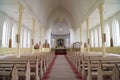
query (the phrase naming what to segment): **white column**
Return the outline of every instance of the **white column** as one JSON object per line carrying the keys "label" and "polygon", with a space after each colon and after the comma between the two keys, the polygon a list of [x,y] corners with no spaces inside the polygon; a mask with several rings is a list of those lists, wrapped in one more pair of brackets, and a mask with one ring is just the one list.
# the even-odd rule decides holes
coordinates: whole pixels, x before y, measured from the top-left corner
{"label": "white column", "polygon": [[41,37],[41,25],[40,27],[40,34],[39,39],[40,43],[39,50],[41,53],[41,44],[42,46],[41,40],[42,42]]}
{"label": "white column", "polygon": [[90,52],[90,38],[89,25],[89,16],[86,20],[87,28],[87,51]]}
{"label": "white column", "polygon": [[43,37],[43,28],[41,26],[41,50],[42,52],[43,42],[44,44]]}
{"label": "white column", "polygon": [[103,5],[102,3],[99,7],[100,20],[101,30],[101,34],[102,38],[101,36],[102,40],[102,47],[103,51],[102,52],[102,56],[105,57],[106,56],[105,52],[106,54],[105,42],[105,38],[104,27],[104,23],[103,10]]}
{"label": "white column", "polygon": [[82,24],[80,27],[80,49],[82,53]]}
{"label": "white column", "polygon": [[35,19],[32,18],[32,25],[33,23],[32,30],[32,53],[34,53],[34,38],[35,26]]}
{"label": "white column", "polygon": [[16,38],[17,38],[17,52],[16,57],[19,58],[20,58],[20,42],[21,38],[20,40],[22,26],[22,17],[23,11],[23,7],[19,2],[19,12],[18,25],[18,30]]}
{"label": "white column", "polygon": [[98,39],[98,47],[100,47],[100,43],[99,45],[100,41],[99,42],[100,38],[99,40],[100,37],[99,30],[99,26],[97,29]]}

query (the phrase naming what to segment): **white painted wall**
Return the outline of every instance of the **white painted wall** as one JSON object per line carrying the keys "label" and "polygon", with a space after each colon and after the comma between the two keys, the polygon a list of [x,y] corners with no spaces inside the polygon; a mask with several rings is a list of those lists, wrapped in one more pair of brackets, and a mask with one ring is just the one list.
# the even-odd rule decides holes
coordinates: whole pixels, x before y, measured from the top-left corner
{"label": "white painted wall", "polygon": [[87,43],[87,27],[86,20],[82,23],[81,28],[82,26],[82,47],[84,47],[84,43]]}
{"label": "white painted wall", "polygon": [[41,28],[41,48],[42,46],[45,42],[45,30],[43,29],[43,25]]}
{"label": "white painted wall", "polygon": [[[87,42],[87,35],[86,30],[83,31],[82,29],[82,47],[84,47],[84,43]],[[75,38],[76,36],[75,40],[76,42],[80,42],[80,28],[77,28],[76,31]]]}
{"label": "white painted wall", "polygon": [[3,31],[3,27],[4,21],[8,20],[10,24],[10,30],[8,38],[10,39],[12,36],[12,28],[14,24],[17,24],[15,20],[12,19],[12,18],[5,14],[1,12],[0,13],[0,46],[2,46],[2,39]]}
{"label": "white painted wall", "polygon": [[[3,24],[5,20],[8,20],[10,24],[10,32],[9,32],[9,36],[8,37],[10,39],[12,37],[12,28],[14,24],[17,24],[18,25],[18,22],[11,17],[1,12],[0,12],[0,47],[2,47],[2,33],[3,33]],[[37,42],[39,38],[37,36],[35,37],[36,39],[35,40]],[[38,34],[38,31],[37,31],[37,34],[35,30],[35,34],[39,36]],[[23,25],[22,26],[24,26],[26,29],[29,29]],[[30,30],[30,29],[29,30]],[[37,29],[38,30],[38,29]],[[21,34],[22,35],[22,34]],[[38,39],[37,38],[38,38]],[[8,46],[8,45],[7,45]]]}
{"label": "white painted wall", "polygon": [[3,24],[5,16],[4,15],[0,13],[0,46],[1,48],[2,40],[2,36],[3,28]]}
{"label": "white painted wall", "polygon": [[76,42],[80,42],[80,28],[77,28],[76,31],[76,35],[75,33],[76,37]]}
{"label": "white painted wall", "polygon": [[44,41],[44,43],[46,39],[49,44],[51,48],[51,29],[47,29],[49,30],[45,31],[45,36]]}
{"label": "white painted wall", "polygon": [[75,41],[75,31],[74,30],[70,28],[70,43],[71,47],[72,45]]}
{"label": "white painted wall", "polygon": [[34,46],[37,42],[38,44],[40,40],[40,27],[37,23],[35,26],[35,27],[34,40]]}
{"label": "white painted wall", "polygon": [[87,43],[87,36],[86,31],[82,31],[82,47],[84,47],[84,43]]}

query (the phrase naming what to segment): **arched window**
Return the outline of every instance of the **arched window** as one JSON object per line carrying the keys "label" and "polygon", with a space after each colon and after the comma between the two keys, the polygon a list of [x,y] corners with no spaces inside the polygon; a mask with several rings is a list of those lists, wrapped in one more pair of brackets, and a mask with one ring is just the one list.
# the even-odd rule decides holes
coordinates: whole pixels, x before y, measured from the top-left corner
{"label": "arched window", "polygon": [[99,47],[102,47],[102,39],[101,32],[101,28],[100,25],[98,29],[100,30],[98,30],[99,32]]}
{"label": "arched window", "polygon": [[16,45],[16,39],[17,29],[17,25],[15,23],[12,28],[12,47],[16,47],[17,43]]}
{"label": "arched window", "polygon": [[23,48],[26,48],[27,44],[27,32],[26,28],[24,28],[23,33]]}
{"label": "arched window", "polygon": [[110,28],[108,24],[105,24],[105,28],[104,26],[105,30],[104,29],[106,36],[106,46],[110,46]]}
{"label": "arched window", "polygon": [[27,44],[29,45],[27,45],[29,49],[31,46],[31,34],[29,30],[28,32],[28,43]]}
{"label": "arched window", "polygon": [[3,27],[2,40],[2,47],[8,47],[10,34],[10,24],[8,20],[6,20],[5,22],[4,20]]}
{"label": "arched window", "polygon": [[95,29],[95,47],[98,47],[98,32],[97,31],[99,30]]}
{"label": "arched window", "polygon": [[113,42],[114,46],[119,46],[120,44],[120,29],[118,21],[115,19],[114,18],[112,25],[112,30]]}
{"label": "arched window", "polygon": [[94,47],[94,34],[92,30],[91,33],[91,46]]}

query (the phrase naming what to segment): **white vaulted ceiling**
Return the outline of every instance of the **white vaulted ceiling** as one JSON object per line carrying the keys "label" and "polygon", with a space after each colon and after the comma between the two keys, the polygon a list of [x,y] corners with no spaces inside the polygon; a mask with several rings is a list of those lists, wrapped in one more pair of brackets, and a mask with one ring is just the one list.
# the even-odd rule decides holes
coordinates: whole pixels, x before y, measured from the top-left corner
{"label": "white vaulted ceiling", "polygon": [[82,23],[86,15],[87,17],[95,8],[96,7],[103,1],[101,0],[35,0],[37,1],[31,0],[22,0],[23,2],[23,3],[27,4],[27,6],[31,8],[32,11],[36,17],[39,17],[39,20],[44,27],[46,27],[47,20],[51,14],[55,14],[52,12],[57,8],[61,6],[68,11],[70,15],[72,15],[73,20],[75,24],[74,27],[78,27],[80,24],[81,23]]}
{"label": "white vaulted ceiling", "polygon": [[[32,27],[32,17],[34,17],[37,21],[38,25],[39,24],[46,29],[47,29],[51,26],[48,25],[48,23],[52,23],[54,27],[57,24],[54,24],[56,19],[57,17],[58,19],[58,12],[56,15],[56,10],[57,12],[60,8],[58,7],[62,6],[63,10],[62,12],[65,17],[65,19],[68,25],[67,27],[69,28],[76,29],[85,21],[86,17],[88,17],[89,15],[90,20],[89,18],[90,24],[90,29],[99,23],[99,10],[97,9],[98,5],[104,0],[0,0],[0,11],[10,16],[16,20],[18,20],[18,1],[19,1],[23,4],[24,8],[23,19],[23,24],[29,28],[31,29]],[[104,5],[104,19],[106,19],[118,12],[120,11],[120,0],[105,0]],[[61,25],[59,24],[59,22],[57,26]],[[54,28],[54,29],[56,28],[52,27],[50,28]],[[52,22],[47,22],[50,21]],[[63,28],[66,29],[68,28]],[[67,29],[66,32],[68,31]]]}

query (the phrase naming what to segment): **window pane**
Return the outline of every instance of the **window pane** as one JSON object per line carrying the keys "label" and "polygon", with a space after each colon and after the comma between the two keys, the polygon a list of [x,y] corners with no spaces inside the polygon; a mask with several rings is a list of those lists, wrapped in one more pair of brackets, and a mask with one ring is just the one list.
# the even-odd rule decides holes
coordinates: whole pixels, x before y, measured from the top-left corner
{"label": "window pane", "polygon": [[110,28],[108,24],[106,24],[105,27],[106,41],[106,46],[110,46]]}
{"label": "window pane", "polygon": [[91,46],[94,47],[94,35],[92,30],[91,33]]}
{"label": "window pane", "polygon": [[102,47],[102,40],[101,31],[101,27],[99,27],[99,46]]}
{"label": "window pane", "polygon": [[16,47],[17,43],[16,45],[16,39],[17,29],[17,25],[15,23],[12,28],[12,47]]}
{"label": "window pane", "polygon": [[30,35],[30,31],[28,31],[28,48],[30,48],[30,42],[31,44],[30,39],[31,41]]}
{"label": "window pane", "polygon": [[3,29],[2,40],[2,47],[8,47],[9,40],[10,36],[10,25],[9,21],[5,20],[7,21],[4,21],[3,25]]}
{"label": "window pane", "polygon": [[118,21],[115,19],[114,18],[112,25],[112,29],[113,41],[114,46],[119,46],[120,44],[119,40],[120,42],[120,30]]}
{"label": "window pane", "polygon": [[98,47],[98,33],[96,28],[95,31],[95,47]]}

